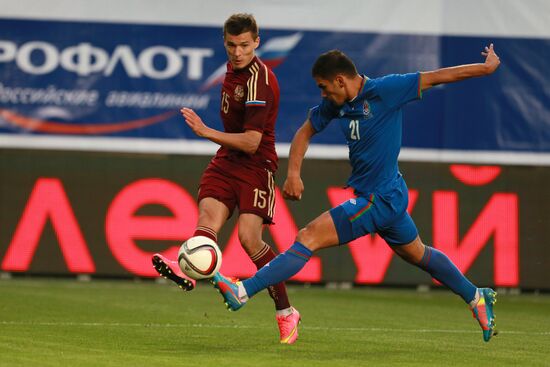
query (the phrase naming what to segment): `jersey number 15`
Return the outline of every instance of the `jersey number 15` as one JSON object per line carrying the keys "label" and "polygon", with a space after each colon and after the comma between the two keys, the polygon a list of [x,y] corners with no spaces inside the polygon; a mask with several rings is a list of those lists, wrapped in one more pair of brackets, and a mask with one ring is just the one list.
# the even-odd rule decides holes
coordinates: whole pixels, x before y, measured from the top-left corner
{"label": "jersey number 15", "polygon": [[224,90],[222,93],[222,98],[221,105],[222,111],[226,114],[228,113],[229,107],[229,96]]}

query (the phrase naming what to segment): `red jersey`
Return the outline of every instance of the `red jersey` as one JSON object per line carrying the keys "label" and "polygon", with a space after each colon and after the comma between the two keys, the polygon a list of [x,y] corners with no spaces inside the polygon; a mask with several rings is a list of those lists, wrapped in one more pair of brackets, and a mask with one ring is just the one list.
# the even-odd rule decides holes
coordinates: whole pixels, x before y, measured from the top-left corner
{"label": "red jersey", "polygon": [[244,165],[254,165],[275,172],[278,166],[278,159],[275,148],[275,124],[278,112],[280,92],[278,82],[273,72],[255,56],[250,64],[242,69],[234,70],[228,61],[227,70],[221,92],[221,108],[220,113],[225,132],[230,133],[242,133],[248,130],[255,130],[262,133],[261,141],[256,152],[251,155],[239,150],[221,147],[214,158],[214,162],[219,158],[226,157],[232,160],[236,159]]}

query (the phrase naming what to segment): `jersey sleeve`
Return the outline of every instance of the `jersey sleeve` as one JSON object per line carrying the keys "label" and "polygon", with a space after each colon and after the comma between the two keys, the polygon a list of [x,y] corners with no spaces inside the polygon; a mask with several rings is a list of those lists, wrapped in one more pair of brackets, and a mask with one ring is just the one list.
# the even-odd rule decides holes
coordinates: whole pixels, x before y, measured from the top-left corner
{"label": "jersey sleeve", "polygon": [[376,87],[378,94],[384,103],[391,108],[398,108],[411,101],[421,98],[420,81],[420,72],[415,73],[401,74],[393,74],[377,79],[376,83]]}
{"label": "jersey sleeve", "polygon": [[270,110],[274,104],[275,96],[270,84],[268,72],[266,66],[256,64],[256,68],[250,77],[247,82],[247,94],[245,102],[245,120],[243,126],[244,130],[254,130],[263,132],[265,124],[268,120],[268,115]]}
{"label": "jersey sleeve", "polygon": [[334,118],[338,115],[338,109],[329,101],[324,98],[320,104],[310,109],[308,113],[308,119],[311,123],[316,132],[322,131],[331,121]]}

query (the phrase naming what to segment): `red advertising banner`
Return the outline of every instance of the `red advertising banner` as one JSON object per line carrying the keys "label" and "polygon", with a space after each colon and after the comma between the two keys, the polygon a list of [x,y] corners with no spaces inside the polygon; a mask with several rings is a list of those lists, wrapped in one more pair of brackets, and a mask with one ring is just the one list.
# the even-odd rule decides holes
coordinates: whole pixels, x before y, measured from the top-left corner
{"label": "red advertising banner", "polygon": [[[207,157],[124,155],[75,152],[46,152],[10,150],[2,151],[0,193],[0,267],[3,272],[21,272],[33,274],[87,274],[99,276],[125,276],[156,277],[150,258],[155,251],[175,259],[179,244],[192,235],[197,219],[196,187],[202,170],[208,161]],[[424,242],[442,250],[475,282],[499,287],[550,288],[548,272],[550,249],[542,245],[550,233],[549,220],[545,212],[549,207],[550,170],[540,167],[480,166],[405,162],[400,164],[410,189],[408,210],[416,222]],[[358,284],[432,284],[432,280],[422,272],[398,259],[380,237],[368,235],[342,247],[318,252],[292,280],[300,282],[354,282]],[[292,244],[299,228],[325,210],[353,197],[352,191],[341,187],[346,177],[347,161],[307,160],[304,169],[305,194],[302,203],[286,202],[277,190],[275,225],[266,227],[265,240],[280,252]],[[230,220],[220,235],[219,244],[223,251],[223,272],[240,277],[250,276],[257,270],[241,248],[234,220]]]}

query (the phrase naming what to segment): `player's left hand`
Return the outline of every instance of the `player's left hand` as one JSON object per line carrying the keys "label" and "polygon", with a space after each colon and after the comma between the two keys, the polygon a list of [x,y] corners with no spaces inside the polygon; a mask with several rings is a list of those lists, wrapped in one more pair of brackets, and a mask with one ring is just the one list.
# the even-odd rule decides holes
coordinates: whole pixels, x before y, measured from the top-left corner
{"label": "player's left hand", "polygon": [[209,127],[205,125],[201,118],[195,113],[192,109],[184,107],[180,111],[186,122],[196,135],[200,137],[205,137]]}
{"label": "player's left hand", "polygon": [[500,60],[498,55],[497,55],[494,50],[494,46],[492,43],[487,47],[486,45],[485,50],[485,51],[481,53],[482,55],[486,57],[485,61],[485,65],[487,69],[487,74],[491,74],[492,73],[497,69],[500,64]]}
{"label": "player's left hand", "polygon": [[301,200],[302,194],[304,190],[304,186],[303,182],[300,177],[287,177],[283,185],[283,190],[282,194],[284,199],[296,201]]}

